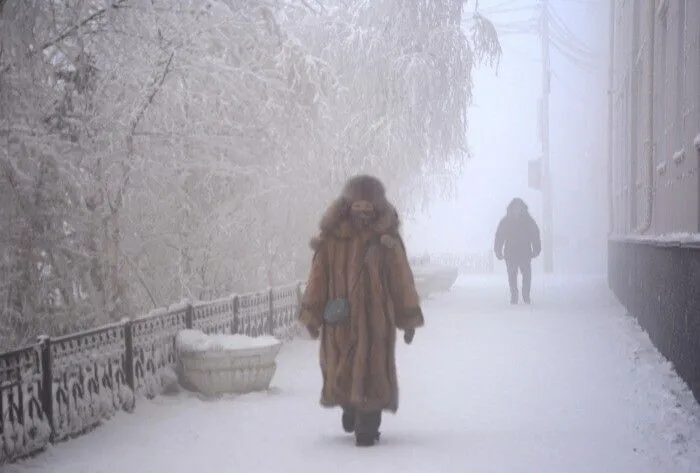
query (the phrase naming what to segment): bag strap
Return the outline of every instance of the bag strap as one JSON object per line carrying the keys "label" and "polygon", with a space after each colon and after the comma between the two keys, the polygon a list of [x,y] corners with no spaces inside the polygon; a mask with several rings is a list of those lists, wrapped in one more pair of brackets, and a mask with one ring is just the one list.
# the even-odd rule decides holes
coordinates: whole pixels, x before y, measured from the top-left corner
{"label": "bag strap", "polygon": [[[362,275],[364,274],[365,268],[366,259],[370,249],[377,239],[378,237],[374,236],[370,238],[366,244],[363,255],[363,260],[362,264],[361,269],[351,289],[348,293],[348,297],[353,293],[357,286]],[[325,262],[326,295],[326,300],[329,301],[330,291],[330,265],[328,255],[326,255]]]}
{"label": "bag strap", "polygon": [[[360,279],[364,272],[367,255],[377,237],[373,237],[368,240],[363,255],[363,260],[360,272],[357,277],[351,289],[348,293],[348,299],[355,289]],[[329,301],[330,289],[330,265],[328,256],[327,254],[325,259],[325,263],[326,295],[326,303],[330,302]],[[324,342],[325,340],[325,329],[323,332]],[[322,321],[324,327],[326,324],[325,320]],[[354,351],[354,345],[352,349]],[[325,348],[325,343],[323,345]]]}
{"label": "bag strap", "polygon": [[363,256],[362,266],[353,286],[348,294],[348,298],[352,294],[357,286],[362,275],[364,274],[365,268],[366,259],[370,249],[372,248],[373,243],[377,240],[376,236],[371,237],[366,244]]}

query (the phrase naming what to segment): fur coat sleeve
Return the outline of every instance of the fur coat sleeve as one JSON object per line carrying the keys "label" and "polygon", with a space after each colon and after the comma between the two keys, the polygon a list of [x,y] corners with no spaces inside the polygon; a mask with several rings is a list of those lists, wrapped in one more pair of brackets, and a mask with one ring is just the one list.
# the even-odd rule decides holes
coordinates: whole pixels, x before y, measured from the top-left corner
{"label": "fur coat sleeve", "polygon": [[414,277],[411,269],[402,239],[398,236],[392,236],[384,235],[381,242],[388,248],[386,252],[387,283],[390,296],[394,305],[396,329],[405,330],[415,329],[424,325],[424,319],[420,305],[420,300],[415,285]]}
{"label": "fur coat sleeve", "polygon": [[326,269],[328,262],[326,252],[322,246],[316,250],[313,258],[306,288],[301,300],[300,322],[308,329],[319,329],[323,321],[323,312],[327,302],[328,292],[328,279],[326,276]]}

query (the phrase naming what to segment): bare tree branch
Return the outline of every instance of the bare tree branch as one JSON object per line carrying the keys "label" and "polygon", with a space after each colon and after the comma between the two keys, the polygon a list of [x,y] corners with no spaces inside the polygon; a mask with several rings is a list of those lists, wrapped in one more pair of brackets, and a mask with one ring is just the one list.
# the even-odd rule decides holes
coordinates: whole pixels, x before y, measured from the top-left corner
{"label": "bare tree branch", "polygon": [[162,86],[171,70],[175,52],[172,51],[165,62],[165,65],[162,72],[154,77],[152,84],[152,89],[141,106],[137,111],[132,121],[129,126],[129,131],[128,135],[130,140],[130,148],[133,152],[133,137],[140,122],[148,108],[152,105],[155,98]]}
{"label": "bare tree branch", "polygon": [[78,22],[78,23],[67,28],[57,36],[42,44],[38,49],[38,51],[44,51],[50,47],[70,37],[78,32],[82,28],[91,22],[101,17],[107,12],[109,8],[117,9],[128,0],[116,0],[118,1],[107,7],[99,9],[87,17]]}

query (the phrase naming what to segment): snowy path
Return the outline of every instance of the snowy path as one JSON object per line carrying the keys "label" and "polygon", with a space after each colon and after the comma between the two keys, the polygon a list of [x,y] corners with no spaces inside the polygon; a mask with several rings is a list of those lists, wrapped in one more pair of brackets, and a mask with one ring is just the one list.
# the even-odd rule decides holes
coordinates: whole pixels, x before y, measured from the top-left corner
{"label": "snowy path", "polygon": [[338,411],[322,410],[317,404],[320,377],[317,366],[315,342],[298,341],[284,348],[272,392],[214,401],[204,401],[188,394],[140,402],[134,415],[121,414],[91,434],[57,446],[35,458],[7,468],[7,473],[100,473],[341,472],[606,473],[671,473],[700,472],[700,409],[633,322],[614,301],[601,282],[581,279],[540,283],[534,287],[535,307],[509,307],[500,276],[497,280],[464,279],[449,293],[423,304],[428,326],[417,334],[412,347],[399,346],[398,363],[402,403],[397,416],[385,415],[382,442],[374,449],[355,449],[353,437],[341,433]]}

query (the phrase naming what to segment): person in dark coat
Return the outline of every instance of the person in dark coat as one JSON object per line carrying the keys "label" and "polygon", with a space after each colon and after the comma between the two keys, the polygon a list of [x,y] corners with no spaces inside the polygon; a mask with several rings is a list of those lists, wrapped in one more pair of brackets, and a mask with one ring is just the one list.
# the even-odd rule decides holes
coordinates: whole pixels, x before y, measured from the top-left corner
{"label": "person in dark coat", "polygon": [[518,288],[518,272],[522,273],[522,292],[523,300],[526,304],[530,303],[531,280],[532,278],[531,261],[541,253],[541,244],[539,227],[530,214],[527,206],[521,198],[514,198],[507,207],[507,214],[499,223],[495,237],[494,249],[496,256],[499,260],[505,259],[511,296],[511,304],[517,304],[519,299]]}

